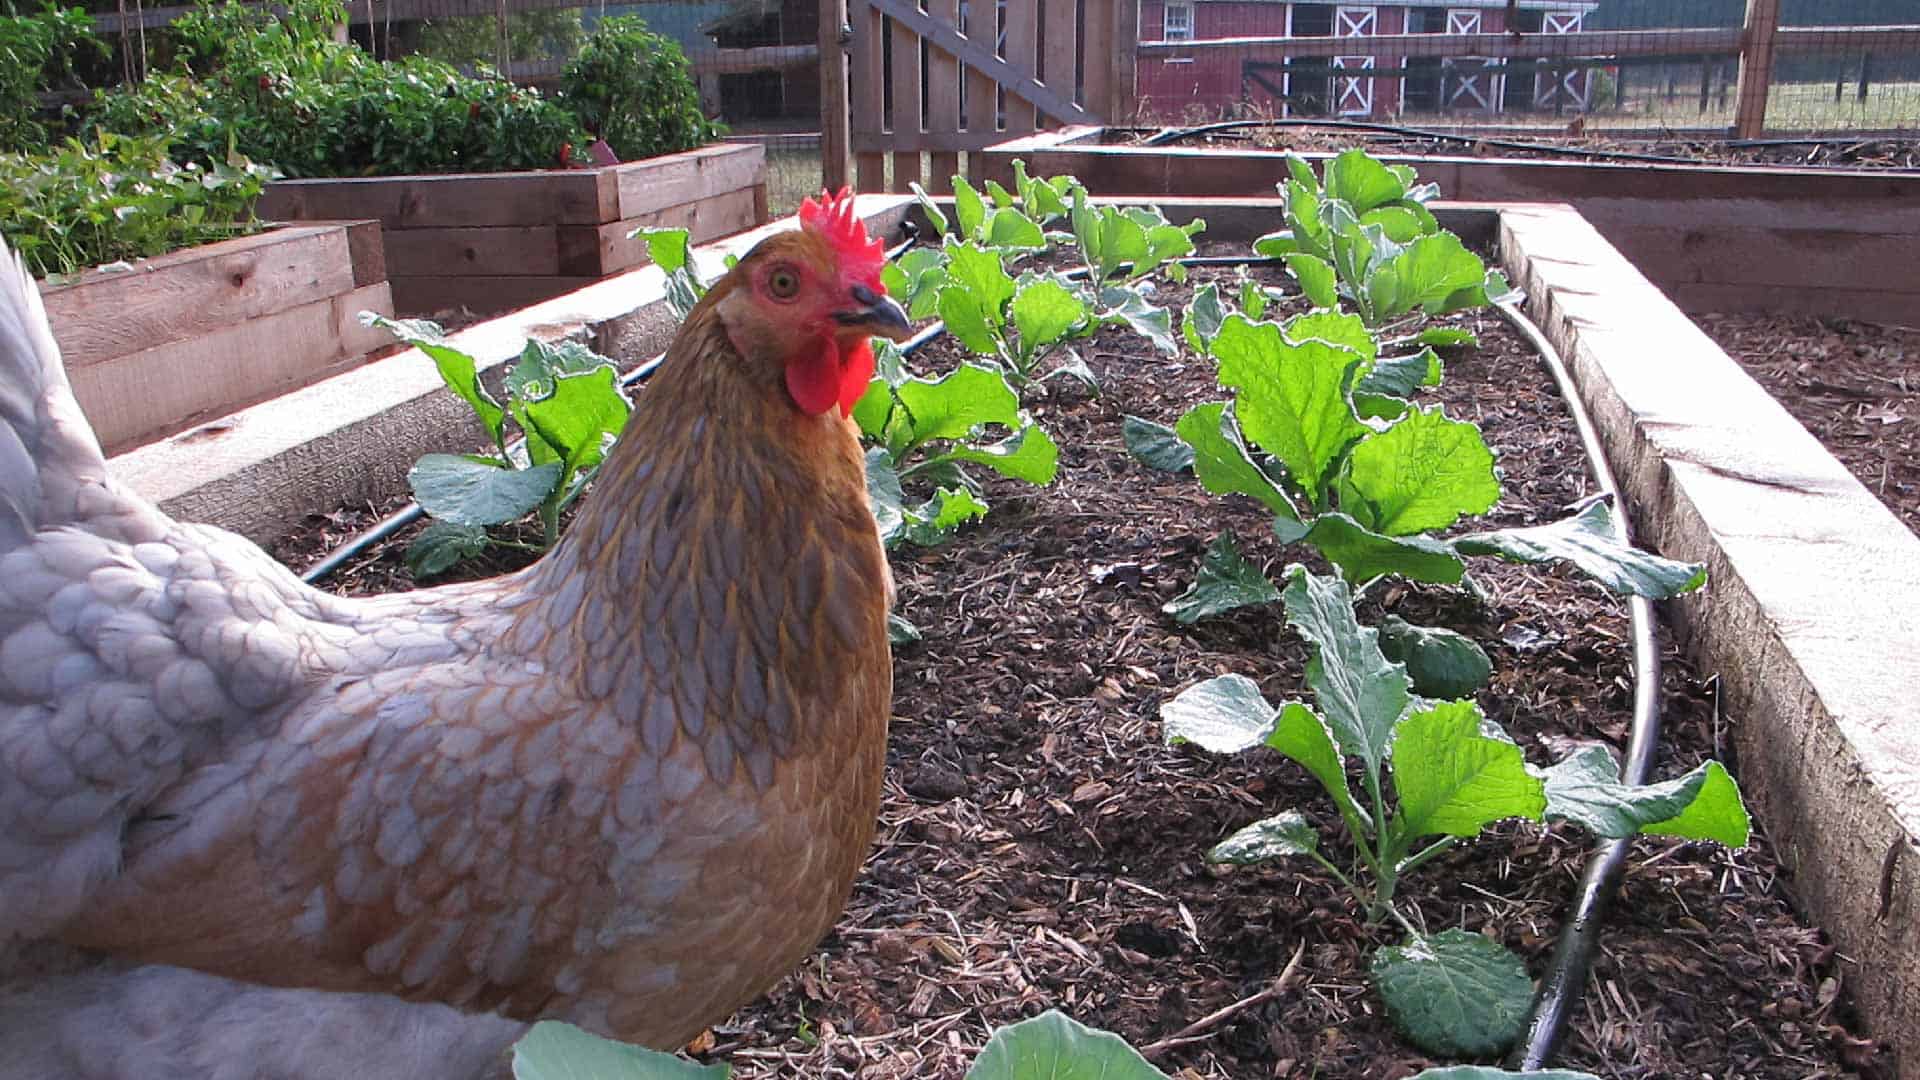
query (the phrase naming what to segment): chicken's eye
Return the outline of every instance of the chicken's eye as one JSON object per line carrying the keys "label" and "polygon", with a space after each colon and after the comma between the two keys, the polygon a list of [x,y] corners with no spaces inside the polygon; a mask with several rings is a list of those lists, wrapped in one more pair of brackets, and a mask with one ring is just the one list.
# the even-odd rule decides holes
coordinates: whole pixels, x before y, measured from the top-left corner
{"label": "chicken's eye", "polygon": [[797,295],[800,286],[799,277],[793,270],[785,267],[777,267],[767,277],[768,290],[774,298],[784,300],[792,299]]}

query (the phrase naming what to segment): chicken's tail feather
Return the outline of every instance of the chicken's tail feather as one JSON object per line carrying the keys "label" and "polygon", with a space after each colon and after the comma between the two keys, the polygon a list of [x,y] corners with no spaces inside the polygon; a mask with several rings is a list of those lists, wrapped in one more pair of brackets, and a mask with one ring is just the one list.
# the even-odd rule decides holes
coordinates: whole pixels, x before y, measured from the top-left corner
{"label": "chicken's tail feather", "polygon": [[23,259],[0,244],[0,551],[13,549],[40,528],[66,523],[76,517],[81,487],[104,480],[105,464],[100,446],[73,397],[39,291]]}

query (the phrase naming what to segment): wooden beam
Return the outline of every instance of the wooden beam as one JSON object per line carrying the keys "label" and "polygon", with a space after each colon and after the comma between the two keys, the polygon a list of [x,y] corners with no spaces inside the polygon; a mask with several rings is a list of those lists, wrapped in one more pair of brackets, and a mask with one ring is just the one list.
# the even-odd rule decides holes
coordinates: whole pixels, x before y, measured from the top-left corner
{"label": "wooden beam", "polygon": [[[929,143],[940,138],[963,134],[960,129],[960,67],[953,56],[937,48],[927,50],[927,131],[922,143]],[[928,189],[935,194],[952,193],[952,179],[960,170],[959,151],[976,149],[970,146],[950,149],[928,146],[933,151],[929,165]],[[959,27],[959,0],[929,0],[928,9],[930,16],[944,23]]]}
{"label": "wooden beam", "polygon": [[1024,71],[994,55],[990,49],[971,39],[963,37],[951,27],[938,23],[903,0],[871,0],[874,9],[905,25],[934,46],[943,49],[997,81],[1011,93],[1060,121],[1086,123],[1097,122],[1092,114],[1073,101],[1034,79],[1031,71]]}
{"label": "wooden beam", "polygon": [[820,0],[817,33],[817,48],[821,61],[819,70],[822,125],[821,143],[823,187],[828,191],[838,191],[852,182],[852,164],[850,154],[848,95],[848,58],[841,34],[847,23],[847,0]]}
{"label": "wooden beam", "polygon": [[1741,44],[1740,69],[1736,99],[1734,132],[1736,137],[1745,139],[1758,138],[1765,129],[1766,110],[1775,52],[1775,38],[1778,27],[1780,0],[1748,0]]}
{"label": "wooden beam", "polygon": [[[1727,53],[1738,51],[1743,31],[1738,28],[1613,31],[1581,31],[1564,34],[1387,34],[1364,37],[1365,51],[1383,57],[1428,56],[1506,58],[1552,58],[1587,55],[1598,57]],[[1322,57],[1351,54],[1357,46],[1352,38],[1301,38],[1274,36],[1257,36],[1185,41],[1140,41],[1139,55],[1188,54],[1215,51],[1271,51],[1295,57]]]}

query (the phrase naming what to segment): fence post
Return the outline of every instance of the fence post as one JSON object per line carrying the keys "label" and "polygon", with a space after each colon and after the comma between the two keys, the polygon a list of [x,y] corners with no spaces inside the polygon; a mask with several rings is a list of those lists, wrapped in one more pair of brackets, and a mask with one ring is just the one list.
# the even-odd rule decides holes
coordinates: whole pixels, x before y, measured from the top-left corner
{"label": "fence post", "polygon": [[1111,0],[1114,9],[1112,17],[1113,32],[1112,47],[1108,54],[1112,66],[1109,84],[1109,100],[1105,102],[1089,102],[1089,107],[1106,109],[1103,121],[1111,126],[1130,123],[1137,108],[1136,79],[1139,33],[1139,0]]}
{"label": "fence post", "polygon": [[846,0],[819,0],[818,27],[817,37],[821,84],[821,142],[823,185],[826,190],[837,191],[851,182],[847,69],[847,57],[841,34],[846,21]]}
{"label": "fence post", "polygon": [[1747,0],[1746,14],[1742,38],[1740,68],[1734,128],[1735,138],[1759,138],[1765,129],[1766,108],[1774,57],[1775,34],[1778,26],[1780,0]]}

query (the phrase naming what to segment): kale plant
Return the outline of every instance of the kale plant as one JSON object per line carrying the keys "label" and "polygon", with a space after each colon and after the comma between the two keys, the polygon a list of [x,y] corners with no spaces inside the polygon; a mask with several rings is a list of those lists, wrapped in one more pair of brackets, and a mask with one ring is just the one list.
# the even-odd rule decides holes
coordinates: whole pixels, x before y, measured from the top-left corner
{"label": "kale plant", "polygon": [[[1299,856],[1313,860],[1347,888],[1372,923],[1391,917],[1407,933],[1405,944],[1381,949],[1371,964],[1371,981],[1403,1033],[1432,1054],[1496,1054],[1520,1034],[1533,989],[1521,958],[1487,937],[1457,929],[1425,932],[1394,905],[1397,886],[1405,876],[1499,820],[1569,821],[1608,839],[1657,834],[1745,846],[1750,825],[1736,785],[1718,762],[1708,762],[1681,777],[1645,787],[1622,784],[1610,751],[1592,744],[1545,770],[1527,764],[1520,748],[1469,699],[1435,700],[1416,696],[1404,665],[1386,659],[1377,632],[1358,624],[1347,584],[1290,567],[1283,597],[1288,620],[1313,647],[1305,678],[1319,709],[1297,701],[1273,707],[1250,678],[1235,674],[1208,679],[1162,705],[1165,739],[1222,754],[1269,747],[1305,768],[1327,792],[1353,846],[1356,867],[1344,870],[1320,850],[1321,835],[1304,813],[1292,808],[1239,829],[1208,852],[1210,861],[1246,865]],[[1361,786],[1357,796],[1348,779],[1355,769]]]}

